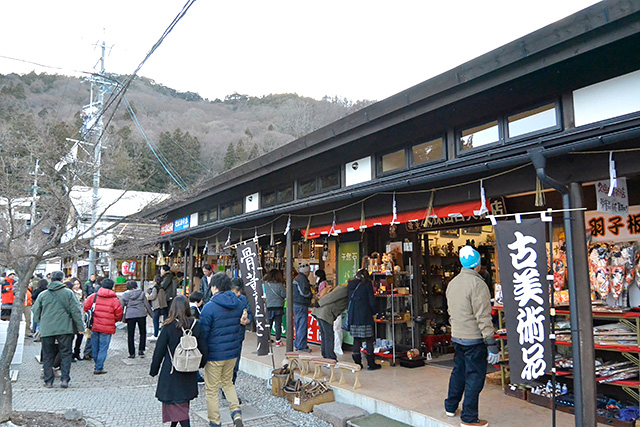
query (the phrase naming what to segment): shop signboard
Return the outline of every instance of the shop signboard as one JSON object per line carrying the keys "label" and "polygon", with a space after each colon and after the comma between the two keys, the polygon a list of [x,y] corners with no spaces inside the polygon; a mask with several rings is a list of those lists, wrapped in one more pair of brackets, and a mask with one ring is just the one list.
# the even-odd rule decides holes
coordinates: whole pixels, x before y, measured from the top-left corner
{"label": "shop signboard", "polygon": [[174,230],[174,222],[169,222],[161,225],[160,233],[161,235],[165,235],[173,232]]}
{"label": "shop signboard", "polygon": [[257,244],[253,241],[247,241],[237,245],[236,251],[239,264],[241,277],[245,286],[249,289],[248,298],[254,317],[256,325],[257,347],[257,355],[260,356],[269,354],[269,343],[268,322],[266,315],[266,309],[262,284],[261,269],[258,258]]}
{"label": "shop signboard", "polygon": [[[307,340],[312,343],[319,344],[321,343],[320,333],[318,321],[311,315],[311,311],[309,311],[308,318],[308,329]],[[286,316],[283,316],[282,323],[282,328],[281,335],[286,338],[286,327],[287,321]],[[271,333],[275,335],[275,326],[272,325],[271,329]],[[295,330],[294,333],[295,336]]]}
{"label": "shop signboard", "polygon": [[500,221],[495,227],[505,314],[505,322],[507,326],[507,337],[509,345],[509,362],[512,382],[516,384],[533,382],[545,374],[552,366],[549,336],[549,287],[546,280],[547,272],[546,236],[544,223],[539,218],[518,221]]}
{"label": "shop signboard", "polygon": [[640,240],[640,206],[630,206],[627,213],[610,214],[594,211],[589,211],[585,213],[585,219],[587,231],[591,233],[591,242],[614,242],[635,241]]}
{"label": "shop signboard", "polygon": [[617,183],[612,192],[610,189],[610,181],[599,181],[595,183],[597,206],[597,211],[603,213],[615,215],[620,215],[627,214],[629,210],[629,202],[626,182],[626,178],[617,178]]}
{"label": "shop signboard", "polygon": [[174,220],[174,231],[180,231],[186,229],[188,229],[190,225],[190,218],[191,217],[187,216],[182,218]]}
{"label": "shop signboard", "polygon": [[338,284],[342,284],[346,283],[353,278],[360,267],[360,253],[359,242],[350,242],[346,243],[340,243],[338,251]]}

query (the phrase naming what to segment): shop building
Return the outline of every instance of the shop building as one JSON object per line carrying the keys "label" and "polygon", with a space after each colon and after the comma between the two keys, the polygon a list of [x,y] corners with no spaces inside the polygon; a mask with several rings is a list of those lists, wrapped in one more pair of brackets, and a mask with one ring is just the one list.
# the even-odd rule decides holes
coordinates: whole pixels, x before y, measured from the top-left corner
{"label": "shop building", "polygon": [[[166,217],[160,232],[160,257],[193,278],[204,261],[232,274],[236,266],[231,244],[258,237],[263,268],[293,269],[303,260],[325,270],[333,283],[343,283],[363,266],[373,272],[380,301],[378,336],[393,341],[397,354],[411,347],[433,352],[448,352],[446,284],[458,272],[457,251],[463,244],[474,244],[487,262],[486,279],[492,293],[500,282],[494,230],[486,214],[525,213],[570,207],[585,210],[571,212],[571,229],[565,229],[562,214],[553,214],[553,240],[559,256],[568,233],[573,237],[571,276],[579,291],[574,297],[583,330],[582,364],[587,367],[600,352],[593,343],[587,233],[599,240],[612,233],[612,243],[626,230],[625,241],[640,241],[640,160],[640,4],[632,1],[604,1],[348,116],[208,181],[201,192],[185,202],[172,202],[146,213],[151,217]],[[609,180],[611,158],[618,178],[625,178],[628,213],[607,216],[594,213],[598,208],[598,183]],[[635,283],[624,292],[625,302],[611,300],[611,292],[593,298],[609,300],[609,305],[640,305],[639,289]],[[583,412],[595,413],[595,384],[586,379]],[[639,382],[619,387],[637,397]],[[563,280],[558,291],[568,291]]]}

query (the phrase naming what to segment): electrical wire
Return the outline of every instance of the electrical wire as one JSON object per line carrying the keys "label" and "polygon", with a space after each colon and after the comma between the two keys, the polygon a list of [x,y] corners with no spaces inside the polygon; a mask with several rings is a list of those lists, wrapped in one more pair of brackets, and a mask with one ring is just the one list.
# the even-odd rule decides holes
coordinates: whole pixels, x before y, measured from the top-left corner
{"label": "electrical wire", "polygon": [[158,151],[154,148],[147,136],[144,130],[131,106],[127,98],[124,98],[129,114],[139,130],[141,134],[147,145],[163,168],[167,173],[173,180],[182,190],[186,190],[186,184],[182,178],[178,174],[174,175],[169,169],[165,163],[161,158],[161,156]]}

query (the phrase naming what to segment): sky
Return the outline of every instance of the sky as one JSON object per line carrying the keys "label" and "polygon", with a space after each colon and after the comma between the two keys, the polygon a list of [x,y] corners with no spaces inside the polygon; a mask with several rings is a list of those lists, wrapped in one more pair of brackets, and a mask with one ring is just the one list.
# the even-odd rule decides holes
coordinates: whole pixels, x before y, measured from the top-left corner
{"label": "sky", "polygon": [[[592,0],[404,0],[396,1],[362,0],[287,1],[242,0],[230,1],[197,0],[138,74],[180,91],[190,91],[212,100],[237,92],[252,96],[280,93],[293,93],[318,99],[326,95],[356,100],[381,100],[596,3]],[[0,3],[0,74],[46,72],[52,74],[81,75],[95,70],[100,56],[96,44],[103,39],[109,47],[105,65],[108,73],[131,74],[184,6],[187,0],[57,0],[20,0]],[[42,67],[14,59],[46,65]]]}

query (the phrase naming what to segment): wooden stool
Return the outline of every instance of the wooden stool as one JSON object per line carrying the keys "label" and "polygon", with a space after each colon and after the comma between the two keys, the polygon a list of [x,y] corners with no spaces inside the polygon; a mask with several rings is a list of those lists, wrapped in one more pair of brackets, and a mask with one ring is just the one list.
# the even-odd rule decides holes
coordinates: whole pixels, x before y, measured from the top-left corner
{"label": "wooden stool", "polygon": [[315,358],[312,354],[302,353],[298,355],[298,359],[300,363],[301,367],[301,374],[304,378],[304,375],[310,372],[310,361],[314,358]]}
{"label": "wooden stool", "polygon": [[289,363],[290,369],[294,370],[296,365],[298,367],[302,373],[302,366],[298,358],[300,353],[296,352],[286,352],[285,354],[285,358],[289,360]]}
{"label": "wooden stool", "polygon": [[337,361],[332,359],[318,358],[314,358],[310,360],[314,367],[314,371],[313,380],[319,377],[322,373],[322,367],[326,367],[329,368],[331,374],[330,376],[329,383],[333,382],[334,378],[334,366],[336,365]]}
{"label": "wooden stool", "polygon": [[355,380],[353,388],[355,389],[361,387],[359,380],[359,373],[361,369],[360,365],[354,363],[344,362],[339,362],[335,364],[340,370],[340,377],[339,384],[345,384],[344,375],[345,371],[351,371],[355,376]]}

